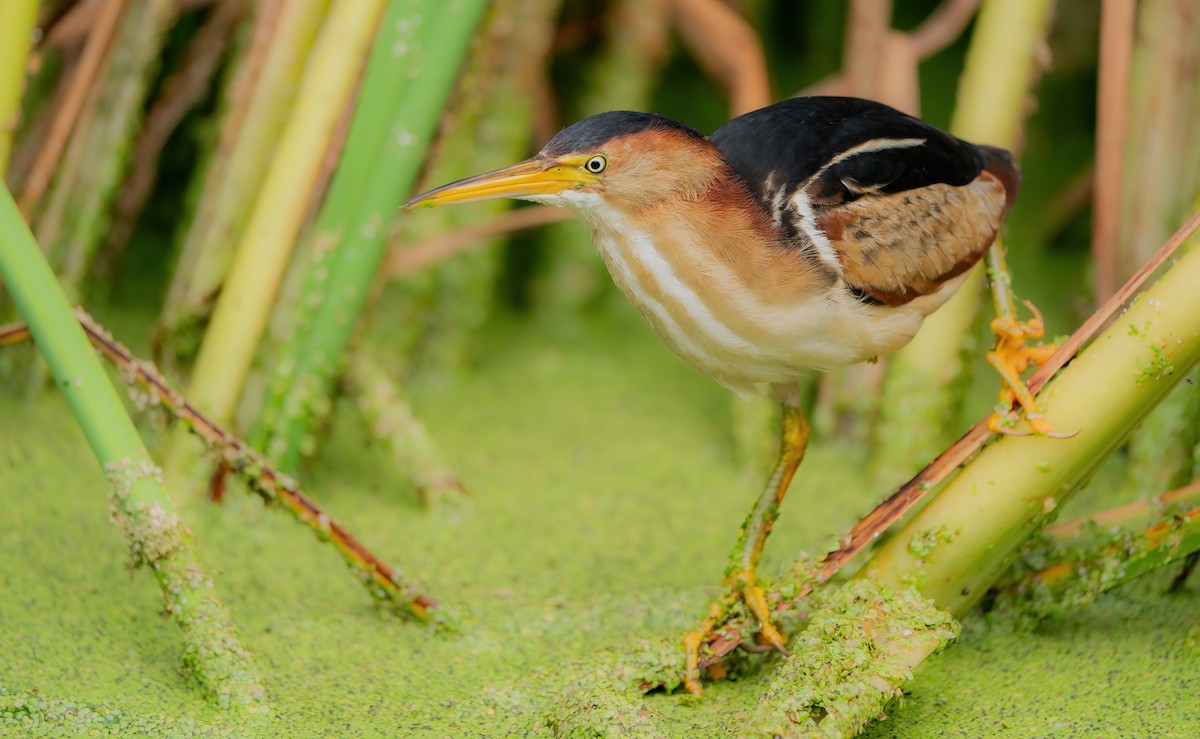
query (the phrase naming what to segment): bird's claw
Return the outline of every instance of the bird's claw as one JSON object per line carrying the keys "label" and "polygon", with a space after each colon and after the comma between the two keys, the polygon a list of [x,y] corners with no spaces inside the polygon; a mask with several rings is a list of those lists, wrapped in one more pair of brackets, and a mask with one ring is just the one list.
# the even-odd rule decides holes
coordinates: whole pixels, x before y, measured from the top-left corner
{"label": "bird's claw", "polygon": [[[1049,359],[1057,349],[1056,343],[1027,346],[1027,340],[1040,339],[1044,336],[1044,323],[1042,315],[1035,305],[1028,301],[1023,301],[1034,317],[1025,323],[1009,317],[996,317],[989,326],[998,338],[996,348],[987,353],[987,360],[1000,376],[1003,384],[997,409],[989,419],[988,426],[993,433],[1017,436],[1039,435],[1054,438],[1069,438],[1079,433],[1061,434],[1053,431],[1038,409],[1032,394],[1020,376],[1031,367],[1039,366]],[[1020,405],[1031,430],[1027,432],[1015,430],[1015,424],[1019,417],[1010,410],[1014,402]]]}
{"label": "bird's claw", "polygon": [[710,604],[707,617],[694,629],[684,636],[685,658],[685,672],[683,682],[685,689],[694,695],[702,695],[703,689],[700,679],[700,650],[710,637],[725,620],[734,604],[740,599],[759,621],[760,630],[756,640],[767,651],[774,649],[787,657],[786,637],[771,621],[771,610],[767,602],[764,589],[758,584],[754,571],[736,570],[726,578],[725,592]]}

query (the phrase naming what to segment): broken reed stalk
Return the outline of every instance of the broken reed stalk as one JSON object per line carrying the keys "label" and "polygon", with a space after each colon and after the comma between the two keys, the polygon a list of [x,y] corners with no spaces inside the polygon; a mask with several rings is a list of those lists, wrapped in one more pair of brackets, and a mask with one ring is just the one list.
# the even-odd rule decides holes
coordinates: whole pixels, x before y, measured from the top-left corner
{"label": "broken reed stalk", "polygon": [[109,516],[126,537],[135,565],[144,565],[153,572],[164,597],[166,609],[183,633],[185,669],[201,688],[206,699],[224,708],[256,712],[269,712],[265,690],[252,654],[242,646],[229,614],[199,558],[189,531],[174,511],[174,506],[162,485],[159,474],[121,400],[72,313],[67,299],[8,191],[0,187],[0,273],[41,354],[110,482]]}
{"label": "broken reed stalk", "polygon": [[[304,218],[326,152],[343,109],[356,86],[363,58],[369,49],[385,4],[382,0],[363,0],[336,4],[331,8],[308,61],[294,108],[270,162],[266,176],[245,229],[201,345],[186,396],[217,423],[229,423],[265,329]],[[181,429],[166,439],[164,470],[169,481],[190,480],[197,449]]]}
{"label": "broken reed stalk", "polygon": [[[874,480],[889,484],[904,477],[922,460],[932,458],[947,441],[946,429],[954,427],[958,392],[964,371],[963,348],[977,315],[984,269],[976,267],[954,296],[930,317],[910,343],[889,358],[882,405],[873,455]],[[1026,102],[1040,70],[1038,66],[1051,0],[986,0],[980,9],[966,58],[950,132],[969,141],[1019,149],[1021,126],[1029,106]],[[1002,253],[993,248],[989,258],[989,270],[1002,266]]]}
{"label": "broken reed stalk", "polygon": [[[80,308],[75,315],[89,342],[130,380],[144,387],[208,446],[228,469],[244,478],[248,486],[268,504],[281,506],[297,519],[311,528],[320,539],[331,541],[377,601],[388,604],[398,615],[412,615],[424,621],[437,622],[436,601],[420,593],[404,579],[402,573],[383,562],[303,492],[295,480],[278,472],[267,459],[191,405],[173,388],[150,363],[138,360]],[[0,346],[15,344],[30,337],[30,330],[23,324],[0,326]]]}
{"label": "broken reed stalk", "polygon": [[1176,504],[1195,500],[1200,497],[1200,481],[1147,500],[1143,499],[1114,508],[1101,511],[1078,518],[1051,524],[1043,529],[1045,534],[1063,543],[1079,537],[1086,530],[1119,527],[1132,521],[1160,516],[1167,509]]}
{"label": "broken reed stalk", "polygon": [[[992,436],[986,418],[979,421],[965,434],[857,523],[841,538],[839,548],[825,555],[812,569],[799,560],[794,567],[804,571],[815,569],[792,594],[778,597],[774,610],[781,613],[794,609],[800,601],[813,591],[815,585],[829,581],[855,556],[874,543],[887,529],[907,515],[931,491],[975,455]],[[1164,244],[1155,255],[1058,348],[1054,355],[1034,372],[1027,384],[1034,396],[1107,325],[1117,313],[1178,250],[1200,227],[1199,210]],[[708,655],[700,665],[705,668],[742,644],[742,635],[754,625],[747,620],[735,620],[717,632],[707,646]]]}
{"label": "broken reed stalk", "polygon": [[156,353],[169,338],[175,358],[187,361],[193,357],[200,340],[200,327],[212,310],[271,165],[271,161],[294,106],[309,55],[327,10],[328,0],[275,0],[260,4],[252,37],[240,66],[223,97],[225,110],[220,138],[203,175],[197,179],[198,201],[186,231],[155,333]]}
{"label": "broken reed stalk", "polygon": [[314,451],[316,431],[327,417],[332,390],[378,269],[386,255],[388,226],[394,214],[410,192],[472,36],[487,4],[473,0],[450,7],[437,0],[426,0],[414,6],[392,3],[370,58],[342,159],[311,236],[312,251],[286,344],[273,363],[277,370],[250,441],[287,470],[295,470],[302,458]]}
{"label": "broken reed stalk", "polygon": [[0,11],[0,183],[3,182],[12,147],[12,140],[20,118],[22,97],[26,74],[26,64],[33,42],[37,18],[38,0],[9,0]]}

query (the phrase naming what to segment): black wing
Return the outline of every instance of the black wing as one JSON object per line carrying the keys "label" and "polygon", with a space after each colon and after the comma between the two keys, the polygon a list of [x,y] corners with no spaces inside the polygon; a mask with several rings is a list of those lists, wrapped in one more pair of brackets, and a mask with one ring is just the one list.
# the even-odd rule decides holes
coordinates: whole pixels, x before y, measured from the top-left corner
{"label": "black wing", "polygon": [[788,197],[819,173],[808,189],[811,197],[828,204],[847,202],[868,193],[894,193],[935,184],[964,185],[975,179],[987,164],[985,149],[962,141],[928,123],[875,101],[844,97],[804,97],[790,99],[741,116],[723,125],[710,137],[734,170],[750,187],[769,210],[775,209],[780,190]]}
{"label": "black wing", "polygon": [[736,174],[743,179],[786,236],[841,272],[846,284],[866,300],[895,305],[929,293],[976,262],[993,240],[1001,219],[1015,197],[1019,176],[1007,151],[967,143],[925,122],[877,102],[844,97],[809,97],[792,99],[737,117],[710,136]]}

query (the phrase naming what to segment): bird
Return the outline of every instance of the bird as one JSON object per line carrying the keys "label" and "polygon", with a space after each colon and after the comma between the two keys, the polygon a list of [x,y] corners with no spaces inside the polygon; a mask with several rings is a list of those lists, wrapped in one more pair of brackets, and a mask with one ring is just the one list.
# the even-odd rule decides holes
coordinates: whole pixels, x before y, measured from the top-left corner
{"label": "bird", "polygon": [[[803,374],[876,359],[909,343],[928,315],[946,302],[990,247],[1017,195],[1020,175],[1010,153],[1002,148],[966,142],[920,119],[873,100],[812,95],[788,99],[732,119],[707,136],[682,122],[654,113],[609,110],[576,122],[555,135],[535,156],[516,164],[439,187],[409,200],[407,208],[507,197],[570,209],[583,218],[614,281],[657,334],[681,358],[740,396],[772,395],[782,407],[779,459],[742,527],[721,590],[696,628],[684,635],[686,690],[700,694],[699,650],[740,600],[759,622],[759,641],[786,653],[786,637],[774,624],[757,568],[764,545],[807,446],[809,430],[797,382]],[[1029,359],[1012,346],[992,364],[1009,367],[1017,382]]]}

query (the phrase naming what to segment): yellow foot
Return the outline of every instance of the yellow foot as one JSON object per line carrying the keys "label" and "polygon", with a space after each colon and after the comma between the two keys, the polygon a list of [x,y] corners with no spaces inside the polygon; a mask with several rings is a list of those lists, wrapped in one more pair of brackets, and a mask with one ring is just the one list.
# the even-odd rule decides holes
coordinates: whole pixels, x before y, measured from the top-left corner
{"label": "yellow foot", "polygon": [[719,626],[723,625],[725,619],[733,605],[740,599],[760,622],[759,643],[775,649],[786,655],[786,638],[773,623],[763,588],[757,584],[756,574],[750,570],[735,570],[726,578],[724,594],[709,605],[707,617],[694,629],[684,636],[686,659],[684,686],[692,695],[700,695],[703,691],[700,679],[700,650]]}
{"label": "yellow foot", "polygon": [[1000,402],[987,424],[992,432],[1013,435],[1024,435],[1014,429],[1019,416],[1010,410],[1014,401],[1020,405],[1033,433],[1058,438],[1063,435],[1054,433],[1041,414],[1031,393],[1021,377],[1024,372],[1032,366],[1040,366],[1058,349],[1056,344],[1025,345],[1028,339],[1041,339],[1044,335],[1044,323],[1040,311],[1029,301],[1024,302],[1034,316],[1030,321],[1023,323],[1011,318],[994,318],[989,327],[998,336],[997,348],[987,353],[987,360],[1004,381],[1000,394]]}

